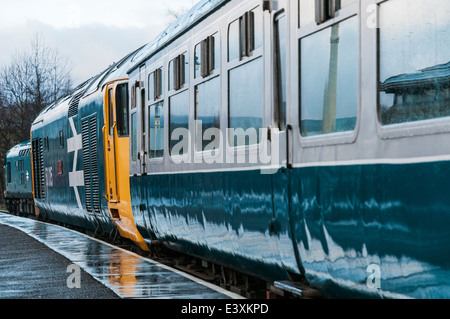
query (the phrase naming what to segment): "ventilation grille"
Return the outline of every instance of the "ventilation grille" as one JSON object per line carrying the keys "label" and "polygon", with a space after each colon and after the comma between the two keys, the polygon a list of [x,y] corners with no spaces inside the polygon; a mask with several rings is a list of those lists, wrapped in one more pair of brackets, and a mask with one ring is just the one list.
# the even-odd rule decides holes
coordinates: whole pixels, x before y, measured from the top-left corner
{"label": "ventilation grille", "polygon": [[80,100],[82,97],[84,93],[84,90],[75,95],[72,99],[70,103],[68,114],[68,117],[72,117],[78,115],[78,108]]}
{"label": "ventilation grille", "polygon": [[97,148],[97,120],[95,116],[94,116],[82,121],[82,141],[83,151],[84,173],[85,186],[86,206],[88,212],[100,213],[99,186],[98,171]]}
{"label": "ventilation grille", "polygon": [[35,197],[39,199],[45,199],[45,178],[43,158],[43,146],[42,139],[36,139],[32,141],[33,157],[33,163],[34,185]]}

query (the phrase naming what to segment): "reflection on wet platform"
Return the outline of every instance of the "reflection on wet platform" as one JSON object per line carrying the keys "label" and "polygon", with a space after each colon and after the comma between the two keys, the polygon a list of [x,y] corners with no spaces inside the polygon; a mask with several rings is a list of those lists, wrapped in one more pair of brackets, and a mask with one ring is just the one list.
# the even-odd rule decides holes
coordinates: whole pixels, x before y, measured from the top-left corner
{"label": "reflection on wet platform", "polygon": [[93,277],[112,290],[122,298],[180,299],[210,299],[241,298],[240,296],[169,267],[149,259],[92,238],[80,233],[57,226],[19,217],[0,213],[0,223],[20,230],[39,241],[79,266]]}

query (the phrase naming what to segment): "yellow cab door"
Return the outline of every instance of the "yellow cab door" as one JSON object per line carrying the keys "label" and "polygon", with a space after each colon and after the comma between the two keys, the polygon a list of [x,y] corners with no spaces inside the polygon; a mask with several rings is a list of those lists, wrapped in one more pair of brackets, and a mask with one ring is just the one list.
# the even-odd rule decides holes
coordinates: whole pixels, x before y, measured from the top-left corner
{"label": "yellow cab door", "polygon": [[108,201],[108,208],[112,218],[118,229],[121,236],[130,239],[142,249],[148,251],[148,247],[139,233],[135,225],[131,207],[129,172],[129,138],[128,83],[126,80],[119,80],[106,85],[104,98],[105,124],[103,130],[104,136],[106,197]]}

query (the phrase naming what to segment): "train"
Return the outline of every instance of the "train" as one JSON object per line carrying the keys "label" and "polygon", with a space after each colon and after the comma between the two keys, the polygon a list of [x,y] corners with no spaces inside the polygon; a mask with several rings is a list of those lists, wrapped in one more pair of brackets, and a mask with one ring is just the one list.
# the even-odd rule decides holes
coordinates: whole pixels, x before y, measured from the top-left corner
{"label": "train", "polygon": [[[118,233],[146,252],[157,242],[169,249],[264,280],[275,290],[298,291],[299,283],[305,283],[330,298],[450,298],[450,290],[450,60],[450,3],[445,0],[245,0],[200,0],[192,9],[148,44],[136,50],[75,89],[71,94],[45,109],[32,124],[30,161],[35,214],[55,221],[110,235]],[[7,164],[7,178],[20,173]]]}
{"label": "train", "polygon": [[9,212],[14,214],[35,215],[34,206],[32,182],[31,159],[31,141],[26,141],[13,147],[6,153],[4,170],[5,182],[4,180],[5,187],[4,196],[6,206]]}

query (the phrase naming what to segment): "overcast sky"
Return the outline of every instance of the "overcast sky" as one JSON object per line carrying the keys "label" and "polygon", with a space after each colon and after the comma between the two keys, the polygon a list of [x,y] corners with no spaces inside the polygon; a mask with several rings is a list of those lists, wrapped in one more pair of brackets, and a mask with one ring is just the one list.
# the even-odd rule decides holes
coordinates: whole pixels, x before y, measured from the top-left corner
{"label": "overcast sky", "polygon": [[132,51],[149,42],[161,32],[173,21],[173,17],[168,13],[169,9],[176,10],[192,7],[199,0],[129,0],[125,1],[111,0],[0,0],[0,66],[6,65],[16,52],[22,52],[30,50],[31,42],[35,34],[39,34],[44,38],[46,46],[53,48],[57,48],[62,56],[69,58],[72,68],[72,74],[75,85],[91,77]]}

